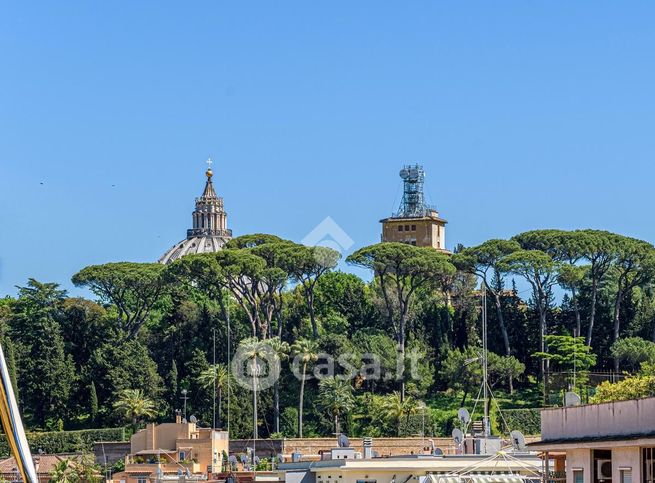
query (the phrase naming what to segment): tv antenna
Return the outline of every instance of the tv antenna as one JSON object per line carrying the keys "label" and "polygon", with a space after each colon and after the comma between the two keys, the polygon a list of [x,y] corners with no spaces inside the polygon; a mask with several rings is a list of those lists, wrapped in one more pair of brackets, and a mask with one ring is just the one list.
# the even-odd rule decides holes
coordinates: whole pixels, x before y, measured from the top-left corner
{"label": "tv antenna", "polygon": [[342,448],[346,448],[350,446],[350,443],[348,438],[345,434],[341,433],[338,438],[338,446]]}
{"label": "tv antenna", "polygon": [[464,435],[461,429],[457,428],[454,428],[452,432],[452,436],[453,440],[458,447],[462,444],[464,437]]}
{"label": "tv antenna", "polygon": [[518,430],[514,430],[510,432],[510,436],[513,448],[517,451],[524,451],[526,448],[526,443],[524,435]]}
{"label": "tv antenna", "polygon": [[458,410],[458,418],[461,424],[466,428],[471,419],[471,417],[469,411],[465,408],[463,407]]}

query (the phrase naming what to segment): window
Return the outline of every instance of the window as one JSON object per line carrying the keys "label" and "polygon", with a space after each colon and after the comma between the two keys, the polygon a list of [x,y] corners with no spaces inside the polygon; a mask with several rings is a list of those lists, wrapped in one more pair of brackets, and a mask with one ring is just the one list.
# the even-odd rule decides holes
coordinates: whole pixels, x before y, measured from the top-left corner
{"label": "window", "polygon": [[416,225],[411,225],[411,231],[416,231]]}
{"label": "window", "polygon": [[405,225],[405,231],[410,231],[410,227],[409,225]]}
{"label": "window", "polygon": [[574,469],[573,472],[573,483],[584,483],[584,477],[583,470],[581,469]]}
{"label": "window", "polygon": [[631,468],[620,468],[620,483],[632,483],[632,473]]}
{"label": "window", "polygon": [[140,478],[137,478],[137,483],[148,483],[147,478],[142,477],[138,477]]}
{"label": "window", "polygon": [[642,483],[655,483],[655,447],[650,447],[648,448],[643,448],[642,453]]}
{"label": "window", "polygon": [[403,225],[399,225],[398,227],[398,231],[401,231],[402,233],[403,229]]}

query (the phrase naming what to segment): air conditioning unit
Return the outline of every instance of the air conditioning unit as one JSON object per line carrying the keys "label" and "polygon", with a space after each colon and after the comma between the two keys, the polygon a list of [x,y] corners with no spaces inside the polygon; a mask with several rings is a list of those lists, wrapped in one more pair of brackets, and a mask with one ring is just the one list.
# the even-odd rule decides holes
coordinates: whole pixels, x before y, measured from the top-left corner
{"label": "air conditioning unit", "polygon": [[600,459],[596,461],[597,477],[598,480],[612,480],[612,463],[611,459]]}

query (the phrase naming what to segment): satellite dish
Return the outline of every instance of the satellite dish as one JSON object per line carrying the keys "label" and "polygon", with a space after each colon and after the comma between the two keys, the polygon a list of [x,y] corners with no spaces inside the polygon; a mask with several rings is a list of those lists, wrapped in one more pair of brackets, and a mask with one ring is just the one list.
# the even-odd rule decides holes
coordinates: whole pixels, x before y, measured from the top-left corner
{"label": "satellite dish", "polygon": [[439,448],[435,448],[433,452],[433,455],[436,456],[443,456],[443,450]]}
{"label": "satellite dish", "polygon": [[255,465],[259,464],[260,460],[260,457],[259,456],[255,456],[253,460]]}
{"label": "satellite dish", "polygon": [[341,433],[338,438],[338,446],[344,448],[349,447],[350,445],[348,437],[345,434]]}
{"label": "satellite dish", "polygon": [[576,393],[571,391],[567,391],[565,394],[564,401],[564,405],[568,407],[569,406],[577,406],[581,404],[582,402],[580,397]]}
{"label": "satellite dish", "polygon": [[459,428],[455,428],[452,432],[452,437],[454,441],[457,445],[460,445],[463,441],[464,437],[463,433]]}
{"label": "satellite dish", "polygon": [[193,423],[197,423],[198,421],[198,419],[193,415],[191,415],[190,418],[190,422]]}
{"label": "satellite dish", "polygon": [[240,455],[240,460],[242,464],[246,464],[248,462],[248,458],[245,454],[241,454],[243,455]]}
{"label": "satellite dish", "polygon": [[279,463],[283,463],[284,461],[284,456],[282,454],[278,454],[277,456],[277,460]]}
{"label": "satellite dish", "polygon": [[187,419],[185,418],[183,418],[182,421],[182,423],[186,424],[187,423]]}
{"label": "satellite dish", "polygon": [[516,451],[522,451],[526,449],[526,443],[524,435],[518,430],[514,430],[510,432],[510,436],[512,445]]}
{"label": "satellite dish", "polygon": [[469,411],[465,408],[460,408],[458,411],[458,417],[460,422],[465,426],[470,422],[471,418]]}
{"label": "satellite dish", "polygon": [[228,459],[229,463],[234,466],[235,465],[236,465],[238,461],[235,455],[230,455]]}

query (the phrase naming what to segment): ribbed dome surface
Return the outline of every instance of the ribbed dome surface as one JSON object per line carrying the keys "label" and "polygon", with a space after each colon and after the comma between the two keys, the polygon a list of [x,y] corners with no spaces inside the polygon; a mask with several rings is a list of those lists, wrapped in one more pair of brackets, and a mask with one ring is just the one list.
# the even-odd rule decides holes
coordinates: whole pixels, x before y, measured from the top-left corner
{"label": "ribbed dome surface", "polygon": [[159,263],[168,264],[186,255],[216,252],[222,249],[229,239],[227,238],[216,236],[198,236],[196,237],[188,238],[183,240],[172,247],[159,259]]}

